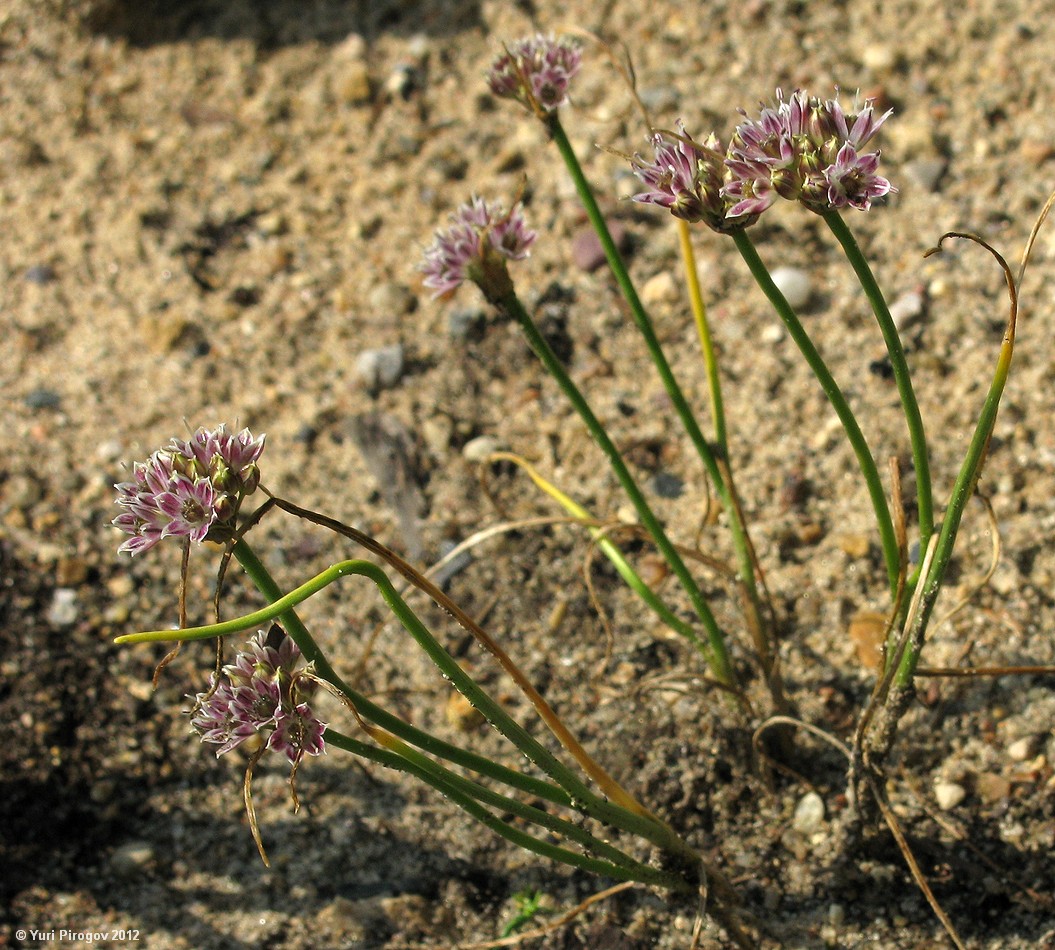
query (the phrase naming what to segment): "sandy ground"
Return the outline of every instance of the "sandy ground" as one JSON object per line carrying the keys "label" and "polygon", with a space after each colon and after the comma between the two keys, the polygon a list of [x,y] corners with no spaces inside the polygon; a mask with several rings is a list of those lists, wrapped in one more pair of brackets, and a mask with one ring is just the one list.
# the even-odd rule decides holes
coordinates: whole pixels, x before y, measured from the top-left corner
{"label": "sandy ground", "polygon": [[[633,465],[678,541],[692,544],[707,487],[606,270],[589,271],[571,249],[585,222],[553,148],[524,113],[487,95],[482,73],[505,39],[575,25],[627,46],[655,123],[729,135],[737,115],[780,88],[873,95],[896,111],[881,133],[884,169],[899,193],[851,223],[891,301],[921,295],[903,330],[931,442],[937,495],[946,498],[986,388],[1007,313],[1001,274],[978,248],[922,259],[943,230],[973,230],[1015,260],[1055,179],[1055,27],[1046,2],[591,2],[192,0],[175,5],[114,0],[4,0],[0,5],[0,385],[5,413],[0,463],[0,713],[10,732],[0,760],[0,946],[67,946],[58,931],[114,933],[99,946],[161,948],[437,947],[495,939],[527,890],[544,894],[538,926],[608,884],[512,850],[427,789],[334,752],[301,770],[302,813],[292,816],[281,764],[260,766],[254,792],[273,867],[260,865],[240,807],[242,760],[216,759],[187,732],[184,697],[203,688],[212,659],[207,645],[185,650],[152,692],[149,676],[164,650],[113,647],[113,635],[174,622],[179,565],[175,549],[118,559],[111,485],[168,438],[222,422],[268,433],[263,480],[273,490],[367,530],[424,565],[487,524],[559,512],[511,470],[492,473],[499,510],[481,494],[474,457],[485,444],[521,452],[603,518],[626,505],[581,426],[512,326],[491,314],[471,287],[449,302],[431,302],[414,267],[435,228],[472,192],[509,201],[522,187],[540,240],[516,281]],[[845,763],[834,749],[802,739],[801,778],[765,783],[751,766],[746,725],[700,684],[700,658],[659,626],[595,558],[591,575],[612,626],[612,650],[582,578],[589,540],[571,527],[529,528],[482,543],[449,592],[499,636],[597,756],[731,875],[767,946],[921,948],[949,945],[886,833],[841,853],[833,825],[845,808]],[[872,683],[847,632],[856,611],[883,608],[884,576],[866,496],[824,398],[728,242],[701,232],[696,246],[724,376],[738,482],[781,621],[788,691],[804,719],[847,739]],[[1055,947],[1055,693],[1051,676],[926,682],[891,762],[890,793],[927,876],[971,948]],[[1053,245],[1042,235],[1025,289],[1019,349],[981,489],[992,501],[1003,541],[1000,567],[965,609],[932,632],[928,665],[1055,663]],[[615,68],[590,44],[565,124],[609,215],[626,233],[632,265],[677,375],[705,417],[706,388],[669,218],[623,200],[635,189],[624,162],[594,146],[643,151],[647,133]],[[804,318],[863,420],[878,457],[910,458],[896,395],[866,303],[822,223],[796,207],[775,207],[753,233],[767,263],[800,269],[811,285]],[[388,624],[370,654],[359,683],[412,721],[506,757],[495,736],[454,715],[445,684]],[[688,948],[695,909],[641,887],[608,899],[531,948]],[[314,601],[304,614],[341,667],[354,670],[383,613],[373,592],[351,583]],[[310,525],[275,516],[257,532],[269,565],[290,586],[352,551]],[[976,587],[993,549],[983,507],[971,505],[944,607]],[[454,652],[526,722],[531,713],[455,628],[420,604]],[[402,494],[361,446],[364,415],[405,462]],[[216,554],[200,551],[192,561],[192,619],[206,618]],[[400,345],[402,362],[380,387],[363,378],[362,353]],[[721,622],[742,631],[734,597],[714,577],[705,579]],[[811,824],[795,811],[812,790],[825,806]],[[259,603],[235,578],[227,611]],[[704,533],[709,552],[730,557],[723,532]],[[963,800],[942,810],[935,792],[958,785]],[[724,945],[712,928],[700,946]]]}

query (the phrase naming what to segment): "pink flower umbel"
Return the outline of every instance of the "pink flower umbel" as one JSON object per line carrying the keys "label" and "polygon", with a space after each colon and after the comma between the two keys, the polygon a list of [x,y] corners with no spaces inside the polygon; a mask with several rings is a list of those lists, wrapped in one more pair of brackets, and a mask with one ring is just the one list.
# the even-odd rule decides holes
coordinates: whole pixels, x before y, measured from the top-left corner
{"label": "pink flower umbel", "polygon": [[512,288],[505,262],[526,258],[537,235],[527,227],[518,205],[507,213],[498,205],[489,205],[482,199],[474,197],[469,204],[461,205],[451,216],[451,222],[447,230],[437,231],[433,244],[426,249],[420,269],[425,275],[424,285],[435,291],[437,297],[454,291],[467,279],[477,284],[489,300],[497,299]]}
{"label": "pink flower umbel", "polygon": [[567,101],[569,85],[581,66],[581,50],[577,42],[568,38],[547,37],[540,33],[511,44],[493,61],[487,76],[489,87],[496,96],[518,100],[532,112],[543,118]]}
{"label": "pink flower umbel", "polygon": [[255,490],[259,482],[258,460],[264,447],[264,436],[254,437],[247,428],[233,435],[221,424],[216,430],[199,429],[188,441],[174,439],[144,462],[133,464],[133,480],[116,485],[116,503],[125,510],[111,523],[131,536],[118,550],[134,555],[150,549],[165,537],[186,537],[197,543],[207,540],[228,540],[233,535],[235,514],[242,498]]}
{"label": "pink flower umbel", "polygon": [[778,195],[801,203],[818,214],[845,207],[868,210],[873,200],[894,191],[889,181],[877,174],[879,151],[862,153],[862,148],[868,143],[891,112],[876,116],[872,100],[867,100],[860,112],[847,115],[837,99],[824,101],[797,90],[786,100],[778,89],[776,107],[763,107],[757,119],[749,119],[736,128],[726,163],[731,175],[723,193],[734,202],[728,214],[732,217],[762,213]]}
{"label": "pink flower umbel", "polygon": [[725,232],[746,227],[755,221],[755,215],[740,215],[733,221],[727,216],[731,204],[722,191],[726,172],[725,155],[717,138],[712,133],[701,146],[686,134],[683,122],[677,122],[678,134],[672,139],[658,132],[651,139],[655,155],[653,162],[647,162],[636,154],[632,160],[634,172],[650,190],[633,195],[633,201],[654,204],[669,209],[674,216],[690,222],[702,221],[716,231]]}
{"label": "pink flower umbel", "polygon": [[315,682],[294,669],[301,655],[295,643],[276,626],[270,634],[259,632],[224,670],[220,683],[213,682],[213,689],[195,697],[191,725],[203,742],[218,745],[217,757],[247,742],[255,750],[264,747],[282,752],[294,765],[305,755],[319,755],[325,751],[324,733],[327,726],[313,712],[307,701],[314,692]]}

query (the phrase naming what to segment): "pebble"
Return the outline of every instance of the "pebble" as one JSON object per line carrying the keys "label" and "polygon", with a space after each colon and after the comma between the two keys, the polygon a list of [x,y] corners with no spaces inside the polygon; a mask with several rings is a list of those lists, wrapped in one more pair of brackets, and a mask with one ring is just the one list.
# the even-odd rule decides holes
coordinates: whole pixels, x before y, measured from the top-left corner
{"label": "pebble", "polygon": [[671,303],[677,301],[679,297],[679,286],[673,275],[665,271],[657,274],[647,280],[643,285],[641,291],[641,299],[648,306],[653,306],[660,303]]}
{"label": "pebble", "polygon": [[805,271],[792,267],[778,267],[772,271],[771,276],[773,281],[787,300],[788,304],[794,309],[802,308],[808,303],[812,295],[812,289],[810,277]]}
{"label": "pebble", "polygon": [[483,311],[476,309],[459,308],[450,311],[447,320],[447,328],[448,336],[453,340],[459,342],[465,342],[479,339],[482,335],[486,322],[486,316]]}
{"label": "pebble", "polygon": [[348,64],[344,69],[342,74],[336,85],[336,90],[341,100],[350,105],[355,106],[368,104],[372,97],[372,90],[369,69],[365,62],[357,61]]}
{"label": "pebble", "polygon": [[876,73],[888,72],[894,69],[898,61],[898,54],[896,48],[890,45],[873,43],[868,45],[862,52],[861,59],[864,66],[870,71]]}
{"label": "pebble", "polygon": [[355,364],[355,372],[367,390],[372,393],[395,386],[403,374],[404,366],[404,350],[402,344],[394,344],[389,346],[365,350],[358,355]]}
{"label": "pebble", "polygon": [[1007,751],[1010,758],[1015,761],[1020,762],[1026,761],[1032,757],[1037,746],[1037,736],[1025,736],[1015,741],[1009,745]]}
{"label": "pebble", "polygon": [[947,162],[939,157],[930,159],[919,159],[906,162],[904,166],[904,172],[914,183],[927,192],[937,192],[947,167]]}
{"label": "pebble", "polygon": [[899,331],[906,328],[915,322],[924,314],[924,298],[922,293],[918,291],[910,291],[899,296],[889,307],[890,315],[895,326]]}
{"label": "pebble", "polygon": [[673,474],[666,472],[660,472],[653,478],[652,485],[653,489],[658,496],[662,498],[673,499],[680,497],[683,492],[684,484],[682,480]]}
{"label": "pebble", "polygon": [[421,424],[421,435],[428,449],[437,456],[443,457],[449,449],[454,427],[452,422],[448,416],[437,415],[425,419]]}
{"label": "pebble", "polygon": [[57,561],[55,573],[55,579],[58,587],[65,588],[75,587],[84,583],[88,575],[88,563],[84,558],[73,556],[64,556]]}
{"label": "pebble", "polygon": [[29,283],[42,286],[52,282],[57,278],[54,269],[47,264],[29,266],[24,275],[24,279]]}
{"label": "pebble", "polygon": [[776,344],[783,340],[786,334],[784,327],[781,323],[770,323],[761,331],[761,339],[768,344]]}
{"label": "pebble", "polygon": [[[577,268],[586,272],[594,272],[607,262],[599,239],[592,228],[586,227],[576,232],[572,240],[572,260]],[[608,222],[608,227],[616,247],[623,253],[628,248],[628,235],[625,228],[617,222]]]}
{"label": "pebble", "polygon": [[870,537],[866,534],[860,533],[843,533],[836,538],[836,542],[841,550],[849,557],[853,559],[863,559],[868,555],[871,543]]}
{"label": "pebble", "polygon": [[811,791],[804,795],[797,804],[794,813],[792,825],[794,830],[804,835],[808,835],[818,830],[825,817],[825,809],[823,800],[819,794]]}
{"label": "pebble", "polygon": [[77,600],[77,592],[70,588],[56,588],[52,595],[52,600],[47,612],[47,619],[50,624],[61,627],[69,626],[75,623],[79,615],[79,606]]}
{"label": "pebble", "polygon": [[43,409],[57,409],[61,407],[62,397],[58,392],[45,388],[38,388],[28,393],[23,400],[24,404],[27,408],[36,410]]}
{"label": "pebble", "polygon": [[988,772],[984,772],[975,775],[975,789],[978,796],[983,802],[990,805],[1002,801],[1010,796],[1012,788],[1011,780],[999,774]]}
{"label": "pebble", "polygon": [[139,876],[156,861],[156,852],[150,844],[145,842],[129,842],[116,849],[110,857],[110,867],[118,875],[125,878],[134,878]]}
{"label": "pebble", "polygon": [[465,697],[460,692],[452,692],[449,697],[446,706],[446,718],[449,725],[461,732],[470,732],[483,723],[484,719],[480,711],[473,707]]}
{"label": "pebble", "polygon": [[397,65],[389,74],[385,80],[383,88],[390,99],[397,99],[408,100],[418,86],[420,81],[419,71],[411,64],[403,63]]}
{"label": "pebble", "polygon": [[402,284],[385,282],[376,286],[369,294],[367,299],[370,306],[375,311],[388,317],[395,317],[413,312],[417,307],[417,297],[410,288]]}
{"label": "pebble", "polygon": [[493,436],[481,435],[466,442],[462,449],[462,455],[468,462],[479,463],[486,461],[489,456],[502,448],[499,440]]}
{"label": "pebble", "polygon": [[966,797],[966,789],[957,783],[947,782],[937,782],[934,786],[934,793],[938,806],[943,810],[950,810],[958,806]]}

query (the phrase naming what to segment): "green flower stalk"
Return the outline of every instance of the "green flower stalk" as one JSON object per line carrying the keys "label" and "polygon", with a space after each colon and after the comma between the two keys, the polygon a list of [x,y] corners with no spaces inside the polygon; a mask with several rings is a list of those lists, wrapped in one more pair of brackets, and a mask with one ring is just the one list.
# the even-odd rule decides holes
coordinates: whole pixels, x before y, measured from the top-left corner
{"label": "green flower stalk", "polygon": [[[556,109],[568,99],[567,88],[581,62],[576,57],[569,68],[560,67],[562,96],[555,101],[542,103],[534,92],[543,73],[562,57],[558,50],[576,46],[575,41],[537,36],[515,45],[493,63],[487,79],[492,91],[501,96],[518,101],[541,120],[562,156],[592,226],[597,234],[609,266],[629,307],[665,389],[716,490],[728,518],[738,565],[738,576],[745,593],[745,607],[756,652],[775,706],[781,710],[786,707],[756,576],[753,550],[740,509],[729,486],[722,465],[704,436],[663,352],[649,317],[638,295],[572,147],[560,122]],[[668,557],[668,562],[685,585],[682,573]],[[666,557],[665,545],[660,545],[661,552]],[[697,598],[689,591],[695,607]]]}
{"label": "green flower stalk", "polygon": [[[583,420],[592,436],[606,456],[613,471],[659,550],[681,583],[707,633],[708,649],[705,658],[721,685],[735,690],[737,685],[723,635],[695,580],[642,493],[615,444],[538,329],[516,294],[502,255],[496,250],[499,239],[490,223],[477,227],[477,240],[467,240],[463,223],[472,212],[470,206],[463,206],[452,218],[452,225],[447,232],[438,233],[434,244],[426,251],[422,269],[426,275],[425,283],[442,294],[467,279],[476,283],[488,301],[519,323],[531,347]],[[500,223],[503,229],[530,235],[515,209],[507,215],[496,207],[491,212],[492,219]]]}
{"label": "green flower stalk", "polygon": [[887,498],[876,462],[858,422],[845,396],[795,312],[772,279],[747,233],[743,230],[731,233],[736,246],[760,288],[772,305],[816,377],[841,422],[854,452],[871,500],[879,532],[892,599],[897,600],[901,570],[901,553]]}
{"label": "green flower stalk", "polygon": [[925,551],[934,527],[934,520],[930,464],[924,425],[915,393],[901,340],[882,292],[852,233],[837,209],[823,212],[823,218],[839,242],[852,266],[871,305],[883,336],[899,393],[909,432],[916,478],[920,549]]}

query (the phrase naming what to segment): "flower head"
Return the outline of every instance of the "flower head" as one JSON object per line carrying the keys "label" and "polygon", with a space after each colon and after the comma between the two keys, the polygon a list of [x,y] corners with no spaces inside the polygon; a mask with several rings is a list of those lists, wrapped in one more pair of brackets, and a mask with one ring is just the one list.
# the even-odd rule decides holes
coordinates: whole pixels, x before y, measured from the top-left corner
{"label": "flower head", "polygon": [[509,289],[506,261],[526,259],[537,234],[528,229],[517,204],[507,213],[498,205],[489,205],[480,197],[473,197],[470,203],[461,205],[451,216],[448,229],[436,232],[434,243],[426,250],[420,269],[425,275],[424,285],[434,290],[436,297],[451,292],[467,279],[477,283],[489,299],[499,297]]}
{"label": "flower head", "polygon": [[270,634],[258,633],[223,671],[220,682],[213,680],[210,690],[195,696],[190,724],[204,742],[218,745],[217,757],[247,742],[258,749],[264,747],[283,752],[294,765],[306,754],[319,755],[325,750],[324,733],[327,725],[316,717],[307,701],[314,691],[314,682],[295,669],[301,654],[295,643],[276,626]]}
{"label": "flower head", "polygon": [[541,118],[553,112],[567,100],[568,89],[581,64],[581,48],[575,40],[563,37],[559,39],[539,33],[511,44],[492,63],[487,75],[489,87],[496,96],[516,99]]}
{"label": "flower head", "polygon": [[655,157],[651,163],[635,155],[633,159],[634,172],[649,189],[633,196],[633,200],[668,208],[674,216],[689,221],[703,221],[714,230],[721,232],[742,228],[754,222],[754,217],[742,215],[731,221],[727,215],[730,203],[722,191],[725,173],[725,155],[717,138],[712,133],[702,145],[694,141],[685,131],[684,124],[679,120],[678,133],[673,140],[658,132],[651,139]]}
{"label": "flower head", "polygon": [[235,513],[242,497],[253,492],[259,483],[258,461],[264,445],[264,436],[253,437],[248,429],[230,434],[223,424],[214,430],[199,429],[188,441],[174,439],[166,446],[152,454],[147,461],[134,463],[132,480],[117,484],[116,504],[124,510],[111,523],[131,536],[118,549],[133,555],[148,550],[165,537],[186,537],[195,542],[229,539],[233,533]]}
{"label": "flower head", "polygon": [[873,200],[894,190],[888,180],[878,175],[879,152],[862,152],[863,147],[872,139],[891,111],[878,116],[870,99],[859,112],[846,114],[837,98],[825,102],[798,89],[786,100],[778,89],[776,107],[763,107],[757,119],[747,119],[735,131],[726,163],[731,176],[723,192],[733,203],[729,216],[760,214],[779,196],[802,202],[806,207],[818,213],[845,207],[868,210]]}

